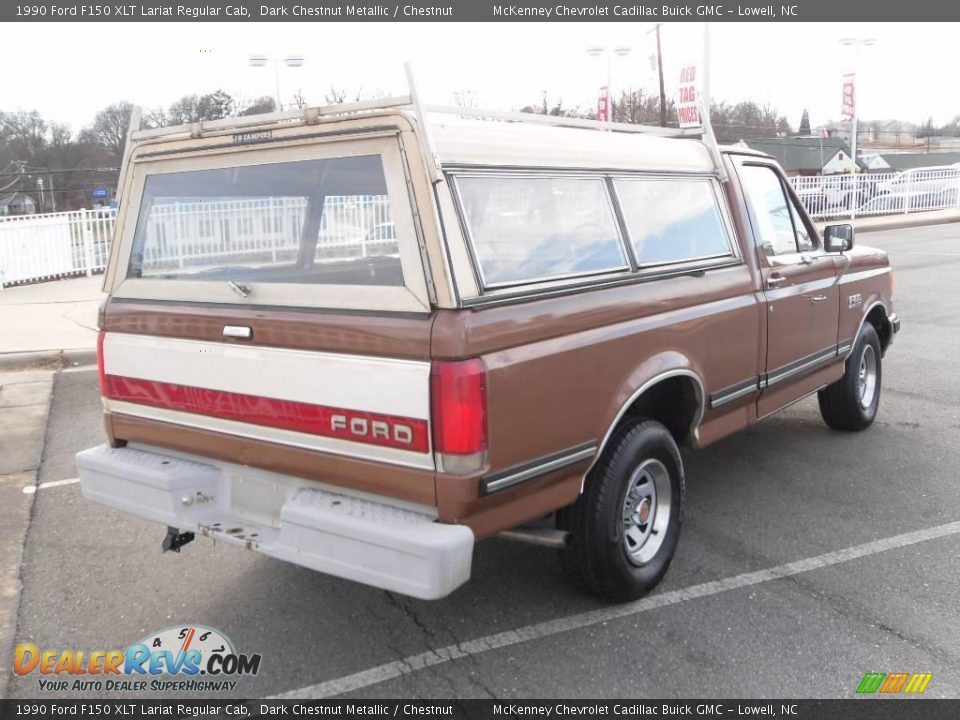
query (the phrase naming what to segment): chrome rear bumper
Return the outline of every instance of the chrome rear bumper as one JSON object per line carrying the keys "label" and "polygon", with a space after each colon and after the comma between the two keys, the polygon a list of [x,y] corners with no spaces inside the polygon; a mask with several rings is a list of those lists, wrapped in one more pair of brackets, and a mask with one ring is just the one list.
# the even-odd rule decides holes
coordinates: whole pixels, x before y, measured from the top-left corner
{"label": "chrome rear bumper", "polygon": [[470,578],[474,535],[466,526],[437,523],[429,514],[393,504],[387,499],[350,495],[303,481],[243,466],[172,454],[149,447],[111,448],[105,445],[79,452],[76,459],[83,494],[88,499],[172,527],[210,537],[329,574],[419,598],[436,599],[445,596]]}

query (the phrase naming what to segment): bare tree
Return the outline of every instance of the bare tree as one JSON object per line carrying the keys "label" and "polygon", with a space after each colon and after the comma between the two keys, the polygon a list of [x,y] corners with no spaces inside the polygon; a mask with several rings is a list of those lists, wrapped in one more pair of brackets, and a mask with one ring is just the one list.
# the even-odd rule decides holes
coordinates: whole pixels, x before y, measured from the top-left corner
{"label": "bare tree", "polygon": [[298,89],[298,90],[292,97],[294,105],[298,108],[301,109],[308,106],[308,102],[303,94],[302,89]]}
{"label": "bare tree", "polygon": [[[661,116],[659,94],[646,93],[642,88],[622,91],[619,98],[615,101],[614,106],[613,121],[635,124],[659,125]],[[668,124],[676,125],[675,110],[675,104],[672,99],[668,99],[666,109]]]}
{"label": "bare tree", "polygon": [[127,132],[133,107],[131,103],[125,101],[110,105],[96,114],[92,125],[81,133],[81,139],[95,144],[104,149],[115,162],[119,162],[123,156]]}
{"label": "bare tree", "polygon": [[361,85],[355,93],[349,93],[346,89],[334,87],[332,84],[324,96],[324,100],[326,104],[341,104],[347,102],[357,102],[361,99],[362,87]]}
{"label": "bare tree", "polygon": [[582,118],[591,116],[582,111],[577,107],[564,107],[562,98],[559,98],[554,101],[549,98],[547,91],[542,91],[541,100],[537,103],[521,107],[521,112],[549,115],[560,117],[575,117]]}

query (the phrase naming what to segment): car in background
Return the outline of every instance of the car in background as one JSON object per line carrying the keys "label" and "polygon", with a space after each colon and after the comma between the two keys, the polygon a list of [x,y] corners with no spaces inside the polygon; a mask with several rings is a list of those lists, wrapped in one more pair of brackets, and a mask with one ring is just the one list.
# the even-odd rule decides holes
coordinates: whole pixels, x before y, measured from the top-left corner
{"label": "car in background", "polygon": [[910,169],[902,172],[890,180],[878,184],[876,190],[877,194],[940,192],[960,186],[960,165],[956,165],[916,168]]}
{"label": "car in background", "polygon": [[[857,212],[864,214],[891,212],[903,212],[907,210],[934,210],[949,206],[945,199],[949,190],[939,192],[898,192],[877,195],[859,207]],[[954,193],[954,203],[957,198]]]}

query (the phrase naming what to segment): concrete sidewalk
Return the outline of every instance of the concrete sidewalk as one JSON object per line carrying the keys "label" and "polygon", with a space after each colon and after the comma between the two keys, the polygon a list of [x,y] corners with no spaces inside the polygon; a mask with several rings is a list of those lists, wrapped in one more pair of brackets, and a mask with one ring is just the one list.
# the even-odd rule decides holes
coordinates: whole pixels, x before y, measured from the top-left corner
{"label": "concrete sidewalk", "polygon": [[3,288],[0,292],[0,367],[23,367],[59,360],[89,362],[96,345],[98,309],[105,295],[101,290],[103,275],[96,275],[89,278],[85,277]]}

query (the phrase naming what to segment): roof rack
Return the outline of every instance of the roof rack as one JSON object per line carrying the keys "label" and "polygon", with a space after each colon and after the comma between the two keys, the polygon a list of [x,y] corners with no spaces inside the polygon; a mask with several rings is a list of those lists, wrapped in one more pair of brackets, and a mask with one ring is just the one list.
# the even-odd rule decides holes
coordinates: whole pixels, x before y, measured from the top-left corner
{"label": "roof rack", "polygon": [[[660,137],[701,139],[711,153],[719,178],[724,182],[727,178],[720,151],[708,120],[703,126],[691,128],[674,128],[521,112],[487,110],[454,106],[421,106],[410,64],[406,62],[405,67],[410,94],[361,101],[193,123],[153,129],[143,129],[141,123],[142,114],[139,107],[134,109],[127,137],[128,144],[176,136],[194,138],[237,131],[250,131],[315,124],[321,119],[398,108],[409,109],[417,120],[423,134],[424,158],[432,180],[437,181],[443,178],[430,140],[425,114],[432,113],[471,118],[616,132],[654,135]],[[121,179],[122,183],[128,155],[125,151]],[[708,117],[701,109],[701,117]]]}
{"label": "roof rack", "polygon": [[316,123],[320,118],[394,108],[411,107],[413,100],[410,95],[405,95],[375,99],[366,101],[303,108],[262,114],[205,121],[151,129],[136,128],[129,134],[133,142],[176,135],[185,135],[196,138],[204,136],[205,134],[260,127],[292,126]]}
{"label": "roof rack", "polygon": [[700,138],[704,133],[703,128],[677,128],[596,120],[572,117],[548,115],[538,113],[489,110],[451,106],[435,106],[429,105],[425,108],[427,112],[482,119],[495,119],[513,122],[531,123],[551,126],[654,135],[673,138],[693,137]]}

